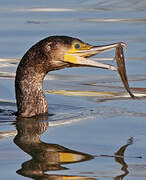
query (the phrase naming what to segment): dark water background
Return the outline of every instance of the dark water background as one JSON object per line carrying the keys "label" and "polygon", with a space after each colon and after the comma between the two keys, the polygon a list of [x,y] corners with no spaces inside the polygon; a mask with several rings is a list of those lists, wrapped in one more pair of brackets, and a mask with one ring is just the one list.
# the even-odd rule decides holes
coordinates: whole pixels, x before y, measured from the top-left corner
{"label": "dark water background", "polygon": [[[15,116],[9,115],[16,110],[14,87],[14,81],[15,73],[19,60],[27,50],[31,46],[42,38],[52,35],[65,35],[77,37],[88,43],[96,45],[105,44],[122,41],[126,42],[129,48],[125,51],[127,70],[130,86],[140,90],[135,93],[146,93],[146,1],[138,0],[113,0],[109,1],[99,0],[68,0],[57,1],[33,0],[25,1],[11,0],[0,1],[0,110],[0,171],[1,179],[7,180],[12,179],[96,179],[102,180],[107,179],[144,180],[146,176],[146,102],[145,98],[133,100],[128,98],[125,98],[120,94],[124,92],[123,86],[117,73],[104,70],[89,68],[78,68],[66,69],[54,72],[48,74],[44,83],[44,89],[48,91],[53,90],[60,92],[61,90],[76,91],[70,96],[63,94],[59,95],[52,93],[46,93],[49,105],[49,113],[54,115],[49,117],[49,121],[40,118],[36,123],[34,120],[18,123],[17,124]],[[109,52],[101,55],[97,57],[109,58],[114,56],[114,52]],[[23,133],[15,137],[15,144],[13,141],[16,131],[16,125]],[[119,98],[106,96],[109,92],[115,93],[119,93]],[[77,96],[78,91],[82,93],[88,91],[87,96]],[[90,96],[92,91],[101,93],[97,96]],[[32,133],[27,133],[27,129],[32,129]],[[41,142],[39,139],[41,134]],[[106,95],[102,92],[107,92]]]}

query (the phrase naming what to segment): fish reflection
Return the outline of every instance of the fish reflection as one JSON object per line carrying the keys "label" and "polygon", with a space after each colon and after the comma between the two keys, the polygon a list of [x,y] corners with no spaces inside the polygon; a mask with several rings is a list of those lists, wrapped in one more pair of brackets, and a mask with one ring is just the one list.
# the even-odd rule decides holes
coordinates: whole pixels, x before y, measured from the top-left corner
{"label": "fish reflection", "polygon": [[119,163],[120,165],[121,163],[122,168],[121,169],[124,173],[120,175],[115,177],[114,180],[122,180],[125,176],[129,174],[128,167],[128,166],[124,160],[124,154],[126,149],[129,145],[133,144],[133,138],[130,138],[127,143],[128,144],[126,144],[119,149],[115,154],[115,161]]}
{"label": "fish reflection", "polygon": [[85,161],[92,159],[93,159],[93,156],[91,155],[76,151],[67,148],[57,144],[52,144],[46,143],[40,140],[40,135],[46,131],[49,125],[49,122],[47,121],[47,117],[42,116],[44,117],[27,118],[23,118],[23,120],[19,118],[17,118],[16,123],[17,132],[18,132],[14,139],[15,144],[21,148],[21,149],[32,157],[32,159],[23,163],[21,169],[18,170],[17,173],[23,176],[37,179],[35,178],[54,179],[52,180],[59,179],[91,179],[93,178],[74,176],[69,176],[55,175],[45,174],[46,171],[59,170],[63,170],[68,169],[61,164],[74,163]]}

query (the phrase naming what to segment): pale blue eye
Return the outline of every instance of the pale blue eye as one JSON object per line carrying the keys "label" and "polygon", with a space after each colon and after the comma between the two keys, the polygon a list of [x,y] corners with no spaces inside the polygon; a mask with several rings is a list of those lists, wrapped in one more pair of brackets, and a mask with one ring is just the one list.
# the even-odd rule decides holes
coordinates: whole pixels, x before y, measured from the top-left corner
{"label": "pale blue eye", "polygon": [[76,44],[74,45],[75,49],[79,49],[80,48],[80,44]]}

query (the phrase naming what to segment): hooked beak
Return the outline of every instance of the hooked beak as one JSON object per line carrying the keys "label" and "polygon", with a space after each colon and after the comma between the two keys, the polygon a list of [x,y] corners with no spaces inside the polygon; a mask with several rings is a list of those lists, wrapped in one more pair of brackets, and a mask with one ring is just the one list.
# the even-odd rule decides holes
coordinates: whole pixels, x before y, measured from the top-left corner
{"label": "hooked beak", "polygon": [[108,69],[116,71],[117,69],[116,67],[108,64],[104,64],[90,59],[89,57],[91,57],[91,56],[99,54],[103,52],[109,51],[114,49],[120,44],[125,47],[127,47],[125,43],[121,42],[118,43],[110,44],[109,45],[97,46],[86,45],[86,46],[85,50],[84,48],[71,50],[65,54],[65,61],[71,63],[76,64],[74,65],[86,66],[95,67],[99,68]]}

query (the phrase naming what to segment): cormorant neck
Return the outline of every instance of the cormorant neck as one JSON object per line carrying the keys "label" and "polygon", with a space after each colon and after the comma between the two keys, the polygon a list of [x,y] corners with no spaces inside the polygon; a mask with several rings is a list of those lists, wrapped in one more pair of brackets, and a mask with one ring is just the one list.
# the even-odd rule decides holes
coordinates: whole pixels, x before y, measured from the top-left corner
{"label": "cormorant neck", "polygon": [[23,117],[30,117],[43,114],[44,115],[48,113],[48,106],[46,98],[43,91],[42,86],[43,80],[45,76],[45,73],[40,73],[33,71],[31,70],[33,69],[23,67],[20,65],[19,64],[16,74],[15,85],[16,97],[18,112],[17,110],[17,115]]}

